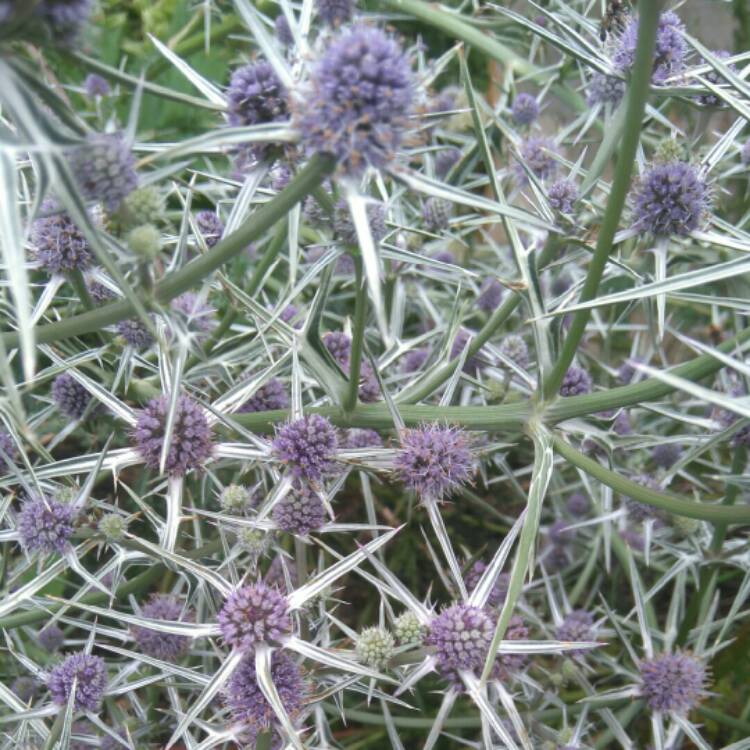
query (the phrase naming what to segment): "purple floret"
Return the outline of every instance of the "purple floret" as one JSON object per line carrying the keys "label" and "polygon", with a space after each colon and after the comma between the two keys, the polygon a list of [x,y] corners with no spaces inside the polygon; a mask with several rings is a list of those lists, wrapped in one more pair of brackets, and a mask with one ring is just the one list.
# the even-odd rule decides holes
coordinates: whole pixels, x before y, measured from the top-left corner
{"label": "purple floret", "polygon": [[83,652],[77,652],[69,655],[63,662],[52,669],[47,679],[47,686],[53,702],[59,706],[66,706],[75,682],[75,693],[73,701],[74,711],[97,712],[107,686],[106,664],[100,657],[87,654]]}
{"label": "purple floret", "polygon": [[695,657],[685,651],[672,654],[664,653],[642,662],[639,667],[641,681],[640,692],[651,710],[655,711],[685,714],[699,702],[704,693],[706,678],[706,667]]}
{"label": "purple floret", "polygon": [[58,626],[53,623],[45,627],[37,633],[37,640],[40,646],[50,653],[57,651],[61,648],[64,642],[64,636],[63,632]]}
{"label": "purple floret", "polygon": [[293,487],[290,491],[274,508],[272,514],[273,520],[280,529],[289,533],[301,536],[305,536],[311,531],[319,529],[326,521],[326,513],[322,501],[316,492],[306,484],[300,483]]}
{"label": "purple floret", "polygon": [[419,428],[403,430],[400,437],[401,447],[395,459],[395,469],[399,479],[423,501],[440,501],[470,480],[473,468],[473,462],[468,440],[464,432],[454,427],[434,425],[425,425]]}
{"label": "purple floret", "polygon": [[527,93],[519,93],[514,99],[511,110],[511,115],[513,120],[516,125],[527,126],[534,122],[537,118],[539,113],[539,107],[535,97]]}
{"label": "purple floret", "polygon": [[682,447],[675,443],[660,443],[652,448],[651,453],[651,459],[657,467],[666,468],[671,468],[679,459],[682,454]]}
{"label": "purple floret", "polygon": [[62,274],[77,270],[84,270],[91,264],[92,258],[86,238],[66,212],[60,211],[55,203],[46,199],[41,206],[41,212],[51,214],[37,219],[32,223],[30,236],[35,258],[49,274]]}
{"label": "purple floret", "polygon": [[227,93],[228,120],[231,126],[247,126],[272,122],[285,118],[287,114],[287,93],[272,67],[267,61],[261,59],[234,70],[231,75]]}
{"label": "purple floret", "polygon": [[315,9],[318,16],[323,23],[329,26],[337,26],[347,23],[351,20],[354,9],[354,5],[353,0],[316,0],[315,5]]}
{"label": "purple floret", "polygon": [[636,184],[631,192],[633,223],[632,228],[650,233],[658,237],[686,236],[699,227],[710,205],[709,190],[704,178],[696,167],[684,162],[669,162],[654,165],[647,170]]}
{"label": "purple floret", "polygon": [[379,29],[366,26],[356,26],[345,30],[332,40],[312,69],[309,87],[299,107],[296,125],[308,152],[325,152],[333,155],[345,173],[359,175],[368,166],[382,168],[393,159],[402,139],[412,105],[413,83],[408,59],[396,42]]}
{"label": "purple floret", "polygon": [[592,380],[590,375],[583,369],[572,365],[567,371],[563,379],[560,389],[560,395],[564,397],[575,396],[590,393],[592,389]]}
{"label": "purple floret", "polygon": [[[335,204],[333,222],[334,234],[338,240],[346,245],[353,246],[358,246],[358,236],[351,215],[348,204],[345,200],[341,199]],[[380,242],[386,234],[385,213],[385,207],[383,203],[369,203],[366,207],[366,213],[372,238],[376,244]]]}
{"label": "purple floret", "polygon": [[501,302],[504,295],[504,288],[496,278],[486,278],[482,284],[479,294],[476,300],[476,306],[483,312],[487,314],[492,314]]}
{"label": "purple floret", "polygon": [[277,588],[259,582],[237,589],[229,595],[218,614],[218,624],[224,639],[228,645],[244,652],[253,652],[258,644],[270,644],[279,642],[291,632],[292,623],[286,599]]}
{"label": "purple floret", "polygon": [[192,292],[186,292],[173,299],[170,305],[171,310],[181,316],[188,330],[195,333],[199,340],[205,339],[216,326],[216,310],[205,302],[201,296]]}
{"label": "purple floret", "polygon": [[[176,661],[187,652],[190,642],[188,637],[177,634],[164,632],[140,626],[132,626],[131,632],[138,650],[147,655],[165,661]],[[192,613],[185,613],[182,603],[175,597],[165,594],[154,594],[151,598],[141,609],[141,617],[152,620],[179,621],[192,621]]]}
{"label": "purple floret", "polygon": [[403,356],[402,371],[405,373],[411,373],[418,372],[422,367],[428,358],[430,353],[429,349],[425,347],[411,350]]}
{"label": "purple floret", "polygon": [[576,492],[569,496],[566,502],[566,506],[571,515],[578,517],[586,515],[589,511],[590,507],[590,502],[588,497],[582,493]]}
{"label": "purple floret", "polygon": [[108,82],[101,76],[95,73],[89,73],[84,80],[84,89],[87,96],[91,98],[108,96],[110,92],[110,87]]}
{"label": "purple floret", "polygon": [[328,419],[316,414],[312,414],[276,427],[276,433],[272,445],[274,454],[279,461],[286,463],[294,476],[317,482],[333,471],[335,467],[336,451],[338,446],[336,431]]}
{"label": "purple floret", "polygon": [[572,180],[564,179],[555,182],[548,188],[547,197],[551,207],[558,212],[565,214],[572,214],[574,205],[578,198],[578,189],[576,185]]}
{"label": "purple floret", "polygon": [[608,75],[596,71],[592,76],[588,84],[586,91],[586,101],[589,106],[600,104],[613,107],[618,105],[624,96],[626,89],[626,82],[621,77]]}
{"label": "purple floret", "polygon": [[284,384],[277,378],[271,378],[257,389],[252,396],[245,401],[238,411],[241,413],[258,412],[287,409],[289,406],[289,398]]}
{"label": "purple floret", "polygon": [[[224,694],[224,700],[230,712],[233,721],[246,725],[256,731],[267,731],[277,723],[275,712],[265,697],[258,683],[254,657],[250,656],[243,660],[227,682]],[[271,679],[287,714],[294,721],[302,711],[309,691],[309,687],[301,669],[285,651],[277,651],[272,655],[271,668]]]}
{"label": "purple floret", "polygon": [[383,443],[382,439],[376,431],[371,429],[365,429],[353,428],[346,430],[343,444],[345,448],[356,449],[377,448],[382,447]]}
{"label": "purple floret", "polygon": [[69,373],[62,373],[54,379],[51,389],[51,393],[54,401],[61,413],[72,419],[80,419],[91,401],[91,396],[86,388]]}
{"label": "purple floret", "polygon": [[[571,642],[582,641],[590,641],[593,637],[593,626],[594,618],[590,613],[584,610],[578,609],[567,613],[563,620],[557,627],[555,632],[555,636],[558,640]],[[586,652],[584,649],[578,649],[571,651],[565,652],[571,655],[580,655]]]}
{"label": "purple floret", "polygon": [[283,13],[275,17],[274,26],[274,30],[277,40],[283,45],[287,47],[292,45],[294,42],[294,38],[289,23]]}
{"label": "purple floret", "polygon": [[568,528],[569,524],[566,520],[558,519],[551,524],[547,533],[550,542],[557,545],[567,545],[572,541],[575,535],[575,531]]}
{"label": "purple floret", "polygon": [[[472,337],[469,331],[462,328],[457,331],[452,344],[450,352],[450,359],[456,359],[461,355]],[[463,367],[463,371],[470,375],[476,375],[480,366],[480,362],[476,354],[466,358]]]}
{"label": "purple floret", "polygon": [[131,346],[135,349],[141,351],[150,348],[153,344],[155,340],[151,333],[141,319],[137,318],[130,318],[119,321],[116,326],[117,333]]}
{"label": "purple floret", "polygon": [[[348,376],[350,365],[351,341],[347,335],[342,332],[329,332],[324,335],[323,340],[324,344],[344,373]],[[369,361],[363,358],[360,362],[360,376],[358,392],[359,397],[365,404],[377,401],[380,396],[380,391],[376,376]]]}
{"label": "purple floret", "polygon": [[209,210],[201,210],[196,214],[195,219],[196,227],[203,238],[205,243],[208,248],[214,247],[222,237],[224,232],[224,225],[216,212]]}
{"label": "purple floret", "polygon": [[[212,456],[213,446],[211,431],[204,410],[199,405],[187,396],[178,396],[170,445],[165,464],[165,472],[172,476],[182,476],[190,470],[200,470],[204,462]],[[169,409],[169,397],[161,396],[151,400],[145,408],[137,412],[137,420],[132,435],[135,446],[147,467],[155,471],[159,470],[167,416]]]}
{"label": "purple floret", "polygon": [[70,151],[70,165],[77,182],[84,196],[89,200],[102,203],[109,209],[114,209],[130,193],[137,187],[138,179],[135,170],[135,160],[130,147],[121,133],[94,133],[87,136],[86,141]]}
{"label": "purple floret", "polygon": [[557,148],[552,140],[542,137],[531,137],[521,142],[519,149],[519,156],[514,166],[514,171],[519,185],[527,185],[528,179],[524,166],[536,177],[543,182],[553,178],[557,172],[558,164],[554,157],[557,153]]}

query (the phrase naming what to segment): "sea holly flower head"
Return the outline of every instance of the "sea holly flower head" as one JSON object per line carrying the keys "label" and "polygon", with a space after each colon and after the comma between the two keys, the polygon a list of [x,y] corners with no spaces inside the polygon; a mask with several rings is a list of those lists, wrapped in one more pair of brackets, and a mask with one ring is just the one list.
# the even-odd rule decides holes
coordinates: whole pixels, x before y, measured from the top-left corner
{"label": "sea holly flower head", "polygon": [[537,118],[539,114],[539,106],[535,97],[527,93],[523,92],[516,95],[513,102],[511,110],[511,115],[513,120],[516,125],[527,126],[533,123]]}
{"label": "sea holly flower head", "polygon": [[27,553],[38,552],[46,554],[56,552],[61,555],[68,547],[70,539],[73,533],[76,513],[72,505],[60,502],[50,497],[37,497],[28,498],[23,504],[17,518],[17,526],[22,546]]}
{"label": "sea holly flower head", "polygon": [[92,258],[88,242],[84,234],[72,220],[67,212],[61,210],[54,201],[48,199],[43,202],[41,208],[42,216],[34,220],[31,227],[31,243],[34,250],[34,256],[44,270],[51,274],[63,274],[77,270],[84,270],[90,266]]}
{"label": "sea holly flower head", "polygon": [[310,487],[303,482],[292,487],[290,491],[279,503],[274,506],[272,517],[277,526],[284,531],[300,536],[305,536],[311,531],[319,529],[326,522],[326,513],[322,501],[317,493]]}
{"label": "sea holly flower head", "polygon": [[287,465],[294,476],[311,481],[319,481],[334,470],[338,440],[335,429],[328,419],[315,413],[284,424],[277,428],[272,444],[272,449],[276,458]]}
{"label": "sea holly flower head", "polygon": [[659,654],[643,661],[639,664],[640,680],[640,692],[650,709],[654,711],[684,714],[693,708],[703,698],[707,678],[706,667],[699,659],[687,652],[676,652]]}
{"label": "sea holly flower head", "polygon": [[389,631],[381,627],[370,627],[362,630],[359,635],[356,644],[356,652],[359,659],[366,665],[379,669],[384,668],[392,656],[395,648],[395,639]]}
{"label": "sea holly flower head", "polygon": [[58,706],[66,706],[70,695],[74,691],[73,705],[74,711],[97,712],[107,686],[107,673],[105,661],[100,657],[81,652],[77,652],[69,655],[59,664],[52,669],[47,678],[47,687],[53,702]]}
{"label": "sea holly flower head", "polygon": [[[143,626],[132,626],[131,631],[137,649],[147,655],[165,661],[176,661],[186,653],[190,644],[190,639],[186,636],[159,631]],[[153,620],[180,621],[192,621],[192,613],[184,611],[184,606],[176,597],[166,594],[156,594],[145,604],[141,608],[142,617]]]}

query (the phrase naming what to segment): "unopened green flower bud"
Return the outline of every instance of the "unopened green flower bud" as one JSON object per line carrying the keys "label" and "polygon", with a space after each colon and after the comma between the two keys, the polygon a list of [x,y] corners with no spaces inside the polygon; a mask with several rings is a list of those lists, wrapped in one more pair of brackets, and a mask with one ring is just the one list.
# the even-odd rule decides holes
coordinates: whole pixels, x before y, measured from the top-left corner
{"label": "unopened green flower bud", "polygon": [[677,515],[672,516],[672,523],[675,530],[676,531],[683,536],[690,536],[698,532],[701,527],[701,522],[700,520]]}
{"label": "unopened green flower bud", "polygon": [[157,257],[161,249],[161,237],[157,228],[152,224],[145,224],[135,228],[128,233],[126,240],[128,247],[134,254],[144,260],[152,260]]}
{"label": "unopened green flower bud", "polygon": [[574,661],[570,659],[565,659],[562,664],[561,673],[563,677],[566,681],[571,681],[575,679],[578,673],[578,669]]}
{"label": "unopened green flower bud", "polygon": [[237,532],[237,540],[240,547],[256,559],[265,553],[270,544],[272,535],[260,529],[244,527]]}
{"label": "unopened green flower bud", "polygon": [[675,140],[671,138],[667,138],[659,142],[653,156],[653,161],[660,163],[670,163],[676,161],[683,161],[685,158],[684,148]]}
{"label": "unopened green flower bud", "polygon": [[121,516],[115,513],[108,513],[101,518],[98,524],[98,530],[103,534],[107,541],[114,542],[120,541],[123,537],[128,525],[127,520]]}
{"label": "unopened green flower bud", "polygon": [[161,192],[156,186],[147,186],[131,192],[122,202],[112,217],[113,230],[123,234],[137,227],[148,224],[159,225],[164,219],[164,200]]}
{"label": "unopened green flower bud", "polygon": [[223,510],[229,513],[241,513],[249,506],[252,498],[252,494],[249,489],[243,486],[235,484],[230,484],[223,489],[220,496],[220,503]]}
{"label": "unopened green flower bud", "polygon": [[356,653],[361,662],[374,668],[383,668],[391,658],[395,646],[395,642],[393,636],[389,631],[379,627],[371,627],[364,629],[360,634],[356,646]]}
{"label": "unopened green flower bud", "polygon": [[425,633],[425,629],[420,623],[417,617],[410,611],[406,611],[397,617],[394,621],[394,631],[398,644],[415,643],[421,643]]}

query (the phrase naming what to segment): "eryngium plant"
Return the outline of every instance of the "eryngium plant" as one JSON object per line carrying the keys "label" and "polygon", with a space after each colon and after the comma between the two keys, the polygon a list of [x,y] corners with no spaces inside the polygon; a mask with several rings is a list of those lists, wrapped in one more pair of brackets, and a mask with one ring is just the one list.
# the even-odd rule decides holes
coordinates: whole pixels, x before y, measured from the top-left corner
{"label": "eryngium plant", "polygon": [[[748,168],[750,155],[747,17],[737,2],[735,50],[712,50],[688,3],[591,3],[584,0],[443,6],[412,0],[200,3],[42,0],[32,3],[0,2],[2,330],[0,334],[0,629],[0,750],[280,748],[670,749],[749,748],[747,470],[750,423]],[[733,20],[728,4],[713,3],[711,12]]]}

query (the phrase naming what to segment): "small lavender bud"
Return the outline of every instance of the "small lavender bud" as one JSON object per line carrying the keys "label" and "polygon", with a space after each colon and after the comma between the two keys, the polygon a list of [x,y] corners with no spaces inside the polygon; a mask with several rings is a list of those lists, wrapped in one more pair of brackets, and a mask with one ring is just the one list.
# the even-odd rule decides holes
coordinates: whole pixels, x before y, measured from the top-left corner
{"label": "small lavender bud", "polygon": [[363,663],[378,670],[384,668],[392,656],[395,646],[394,636],[388,630],[378,627],[369,627],[362,630],[358,637],[356,644],[356,651],[358,659]]}
{"label": "small lavender bud", "polygon": [[283,13],[275,17],[274,26],[274,30],[277,40],[283,45],[287,47],[291,46],[294,42],[294,38],[289,23]]}
{"label": "small lavender bud", "polygon": [[53,400],[62,414],[72,419],[78,419],[82,417],[91,401],[91,396],[88,391],[81,383],[68,373],[62,373],[54,379],[51,389]]}
{"label": "small lavender bud", "polygon": [[321,21],[325,24],[333,27],[348,23],[352,18],[354,7],[352,0],[315,0],[316,12]]}
{"label": "small lavender bud", "polygon": [[101,76],[95,73],[89,73],[86,77],[83,85],[86,95],[90,98],[102,97],[110,95],[110,87],[107,81]]}
{"label": "small lavender bud", "polygon": [[527,184],[528,178],[522,164],[536,177],[543,182],[553,178],[557,172],[558,165],[555,156],[558,150],[552,140],[541,137],[531,137],[521,142],[519,149],[519,156],[514,167],[515,176],[520,186]]}
{"label": "small lavender bud", "polygon": [[550,542],[557,545],[567,545],[575,538],[575,531],[568,528],[569,523],[561,519],[558,519],[551,524],[547,533]]}
{"label": "small lavender bud", "polygon": [[328,419],[314,414],[276,427],[276,435],[272,443],[274,453],[278,460],[287,464],[293,475],[312,481],[319,481],[334,469],[337,445],[337,437],[335,429]]}
{"label": "small lavender bud", "polygon": [[590,393],[592,389],[592,380],[590,376],[584,369],[575,366],[571,366],[567,371],[563,379],[560,389],[560,395],[564,397],[570,397]]}
{"label": "small lavender bud", "polygon": [[571,515],[578,517],[586,515],[589,511],[590,507],[590,502],[587,496],[577,491],[569,496],[566,502],[566,506]]}
{"label": "small lavender bud", "polygon": [[[258,388],[250,398],[237,410],[242,413],[287,409],[289,406],[289,397],[283,383],[278,378],[272,378],[267,382]],[[280,315],[283,319],[284,314]]]}
{"label": "small lavender bud", "polygon": [[133,229],[127,234],[126,243],[130,251],[139,258],[145,261],[152,261],[161,253],[161,235],[157,228],[151,224],[146,224]]}
{"label": "small lavender bud", "polygon": [[32,676],[22,676],[15,679],[11,685],[11,690],[23,704],[29,705],[34,699],[39,692],[40,685]]}
{"label": "small lavender bud", "polygon": [[501,302],[504,294],[504,288],[497,279],[491,278],[487,278],[482,284],[479,295],[476,300],[476,306],[483,312],[489,315],[494,312]]}
{"label": "small lavender bud", "polygon": [[45,199],[41,207],[42,213],[51,214],[37,219],[32,223],[30,239],[34,250],[34,257],[48,274],[63,274],[71,271],[87,269],[92,259],[88,243],[84,235],[66,212],[60,210],[54,202]]}
{"label": "small lavender bud", "polygon": [[574,205],[578,198],[578,189],[576,185],[572,180],[564,179],[555,182],[548,188],[547,197],[551,207],[558,212],[565,214],[573,214]]}
{"label": "small lavender bud", "polygon": [[278,121],[287,115],[287,93],[271,65],[262,58],[252,63],[247,64],[233,71],[227,91],[228,122],[234,126],[247,126]]}
{"label": "small lavender bud", "polygon": [[116,331],[125,341],[128,345],[132,346],[135,350],[142,351],[151,347],[155,341],[154,337],[140,318],[132,318],[119,321],[116,325]]}
{"label": "small lavender bud", "polygon": [[195,217],[196,226],[205,243],[208,248],[214,247],[221,239],[224,232],[224,225],[216,212],[208,210],[202,210],[197,213]]}
{"label": "small lavender bud", "polygon": [[305,484],[298,484],[292,488],[288,494],[274,507],[272,517],[277,526],[284,531],[300,536],[305,536],[311,531],[319,529],[326,522],[326,514],[322,501],[316,492]]}
{"label": "small lavender bud", "polygon": [[586,101],[589,106],[593,106],[599,104],[611,107],[615,107],[619,104],[623,97],[626,89],[626,84],[625,80],[619,77],[596,72],[592,76],[586,89]]}
{"label": "small lavender bud", "polygon": [[46,626],[37,633],[37,638],[39,645],[47,651],[51,653],[58,651],[64,645],[64,633],[58,626],[53,623]]}
{"label": "small lavender bud", "polygon": [[672,467],[678,461],[682,454],[682,447],[675,443],[660,443],[652,448],[651,453],[651,459],[657,467],[668,469]]}
{"label": "small lavender bud", "polygon": [[512,105],[511,114],[513,120],[516,125],[523,126],[527,126],[533,123],[537,118],[539,114],[539,107],[535,97],[527,93],[523,92],[516,95]]}
{"label": "small lavender bud", "polygon": [[219,500],[222,508],[225,512],[237,514],[245,512],[252,505],[253,499],[253,494],[249,488],[235,484],[230,484],[222,489]]}
{"label": "small lavender bud", "polygon": [[[569,642],[575,642],[590,641],[593,637],[593,625],[594,619],[591,613],[584,610],[576,609],[566,614],[562,621],[557,627],[555,633],[557,640]],[[567,653],[573,656],[579,656],[585,653],[585,649],[576,649]]]}
{"label": "small lavender bud", "polygon": [[[454,359],[459,357],[473,337],[470,332],[463,328],[460,328],[455,335],[450,352],[450,358]],[[467,356],[464,362],[463,371],[470,375],[476,376],[480,366],[480,361],[477,355]]]}
{"label": "small lavender bud", "polygon": [[403,430],[400,437],[401,446],[395,460],[395,470],[400,480],[424,502],[433,501],[441,501],[470,480],[473,464],[468,440],[464,432],[454,427],[435,425],[425,425],[419,428]]}
{"label": "small lavender bud", "polygon": [[104,535],[105,539],[109,542],[118,542],[123,539],[128,527],[128,521],[117,513],[108,513],[101,518],[97,527],[100,533]]}
{"label": "small lavender bud", "polygon": [[420,622],[415,614],[408,610],[396,617],[393,623],[393,630],[397,643],[401,645],[415,643],[420,644],[426,633],[426,629]]}
{"label": "small lavender bud", "polygon": [[62,663],[53,668],[47,679],[47,686],[53,702],[58,706],[66,706],[75,686],[73,705],[74,711],[97,712],[107,686],[106,664],[100,657],[87,654],[83,652],[77,652],[69,655]]}
{"label": "small lavender bud", "polygon": [[408,374],[420,371],[429,356],[430,352],[428,348],[420,348],[411,350],[404,355],[402,366],[402,371],[407,374]]}
{"label": "small lavender bud", "polygon": [[506,357],[513,362],[520,368],[524,370],[528,370],[530,363],[528,347],[526,343],[522,337],[517,335],[509,335],[502,342],[500,348],[500,352]]}

